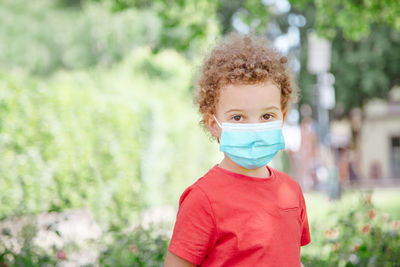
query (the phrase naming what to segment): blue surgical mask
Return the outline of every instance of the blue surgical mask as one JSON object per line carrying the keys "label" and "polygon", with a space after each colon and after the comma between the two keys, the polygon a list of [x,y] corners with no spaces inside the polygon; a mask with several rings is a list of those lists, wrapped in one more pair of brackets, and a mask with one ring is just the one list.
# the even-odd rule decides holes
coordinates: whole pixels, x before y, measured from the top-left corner
{"label": "blue surgical mask", "polygon": [[225,153],[231,160],[247,169],[255,169],[267,165],[280,150],[285,148],[284,138],[282,132],[282,120],[262,123],[247,124],[243,123],[219,123],[215,116],[213,117],[222,130],[220,142],[220,151]]}

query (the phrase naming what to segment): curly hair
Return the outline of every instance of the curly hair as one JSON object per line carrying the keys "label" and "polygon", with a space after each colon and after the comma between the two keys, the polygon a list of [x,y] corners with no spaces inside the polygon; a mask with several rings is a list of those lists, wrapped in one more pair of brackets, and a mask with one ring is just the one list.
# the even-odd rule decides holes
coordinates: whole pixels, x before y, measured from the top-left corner
{"label": "curly hair", "polygon": [[215,113],[221,87],[222,88],[231,84],[254,84],[264,82],[271,79],[281,92],[281,108],[284,114],[288,111],[291,102],[297,99],[297,89],[292,81],[287,65],[288,60],[287,57],[283,56],[270,46],[266,38],[250,34],[242,36],[236,33],[232,33],[222,40],[210,53],[205,59],[201,70],[198,77],[197,92],[194,99],[195,103],[199,105],[199,110],[203,117],[202,124],[204,124],[204,115]]}

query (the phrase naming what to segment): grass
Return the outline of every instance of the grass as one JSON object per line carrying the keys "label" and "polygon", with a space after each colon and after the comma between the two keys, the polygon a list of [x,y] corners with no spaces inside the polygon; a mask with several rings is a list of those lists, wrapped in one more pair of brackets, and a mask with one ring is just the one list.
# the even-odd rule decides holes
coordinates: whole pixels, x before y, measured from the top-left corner
{"label": "grass", "polygon": [[[333,222],[337,216],[334,214],[341,214],[358,203],[361,195],[371,191],[371,190],[352,189],[344,192],[339,200],[330,200],[326,194],[317,192],[304,193],[307,208],[307,212],[310,224],[313,223],[322,223]],[[400,220],[400,188],[390,188],[386,189],[372,189],[372,201],[377,212],[382,214],[387,213],[393,219]]]}

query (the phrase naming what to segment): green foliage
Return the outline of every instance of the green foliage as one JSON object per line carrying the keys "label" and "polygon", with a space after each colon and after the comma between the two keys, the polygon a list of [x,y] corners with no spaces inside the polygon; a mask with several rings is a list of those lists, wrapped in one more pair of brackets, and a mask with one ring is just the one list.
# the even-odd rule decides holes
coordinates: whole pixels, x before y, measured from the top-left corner
{"label": "green foliage", "polygon": [[177,205],[177,199],[185,187],[206,171],[215,159],[216,151],[198,126],[199,119],[192,105],[188,90],[191,80],[190,69],[187,62],[174,51],[152,54],[149,48],[136,49],[125,61],[109,70],[96,69],[78,72],[61,72],[46,81],[30,78],[20,75],[0,74],[0,151],[2,158],[0,165],[2,191],[8,193],[0,195],[0,218],[8,217],[15,213],[34,213],[63,210],[67,208],[89,206],[102,224],[125,224],[134,221],[140,210],[148,206],[164,204]]}
{"label": "green foliage", "polygon": [[156,266],[164,267],[165,256],[170,240],[167,234],[166,234],[161,231],[163,228],[159,225],[152,224],[148,227],[144,228],[141,224],[133,230],[129,231],[124,230],[124,231],[117,232],[111,237],[111,241],[104,245],[98,260],[101,266],[135,266],[139,267]]}
{"label": "green foliage", "polygon": [[[372,25],[370,35],[358,41],[345,40],[340,30],[332,41],[331,71],[335,76],[335,88],[336,102],[343,107],[347,114],[354,107],[360,107],[369,99],[376,97],[385,99],[390,89],[400,83],[400,32],[383,25]],[[312,98],[312,87],[316,83],[316,79],[307,72],[306,68],[302,68],[299,77],[299,82],[303,97],[302,101],[310,103]],[[305,44],[301,50],[301,55],[300,57],[302,66],[306,66],[308,49]],[[304,28],[303,40],[306,45],[306,37]],[[312,16],[308,18],[312,21]]]}
{"label": "green foliage", "polygon": [[367,193],[361,197],[358,204],[341,211],[336,210],[319,222],[311,225],[312,241],[310,244],[302,249],[302,261],[305,266],[398,266],[398,255],[400,255],[400,221],[391,219],[388,214],[382,213],[373,206],[371,193]]}
{"label": "green foliage", "polygon": [[68,265],[72,265],[78,256],[73,256],[74,253],[82,251],[93,251],[98,250],[98,255],[94,261],[86,266],[134,266],[138,267],[157,266],[163,266],[170,239],[166,231],[167,227],[162,223],[151,223],[145,226],[141,224],[129,229],[125,226],[108,231],[98,240],[79,245],[73,243],[69,244],[64,243],[62,249],[56,245],[49,249],[44,249],[38,246],[34,240],[38,230],[36,222],[31,220],[24,223],[22,230],[19,236],[14,236],[15,241],[6,245],[0,242],[0,266],[4,267],[19,266],[24,267],[45,266],[64,266],[63,261],[69,261]]}
{"label": "green foliage", "polygon": [[144,10],[152,10],[161,21],[160,41],[157,45],[156,50],[167,48],[172,48],[184,53],[192,59],[198,52],[203,50],[208,46],[209,42],[216,38],[219,34],[219,23],[216,18],[217,1],[179,0],[164,1],[162,0],[151,1],[135,0],[92,0],[104,3],[109,6],[112,11],[119,12],[131,9]]}
{"label": "green foliage", "polygon": [[232,26],[232,21],[234,16],[238,16],[242,21],[248,25],[251,31],[256,32],[265,32],[266,28],[268,24],[269,14],[267,7],[263,3],[262,1],[256,0],[236,0],[232,1],[228,0],[221,0],[217,2],[218,7],[216,11],[218,18],[222,27],[222,33],[225,34],[229,32],[234,30]]}
{"label": "green foliage", "polygon": [[359,106],[363,104],[368,99],[376,97],[385,99],[389,90],[394,86],[400,83],[400,31],[396,31],[387,27],[374,25],[371,30],[371,35],[358,42],[345,41],[339,36],[333,40],[332,63],[332,72],[337,78],[335,85],[337,101],[341,103],[346,107]]}
{"label": "green foliage", "polygon": [[61,68],[66,69],[79,69],[99,65],[107,66],[119,61],[134,48],[145,45],[157,48],[162,28],[161,22],[156,13],[151,10],[143,10],[139,11],[132,9],[113,14],[105,7],[99,4],[90,2],[84,4],[80,7],[75,6],[68,8],[56,1],[50,0],[25,1],[21,0],[3,0],[0,9],[0,60],[2,69],[22,69],[30,73],[39,74],[49,74]]}
{"label": "green foliage", "polygon": [[291,0],[290,2],[303,10],[309,8],[309,3],[315,6],[317,11],[316,16],[316,28],[320,34],[331,39],[334,37],[339,29],[343,32],[343,36],[347,39],[352,40],[359,40],[370,35],[371,26],[374,24],[383,24],[391,27],[398,31],[400,30],[400,5],[398,1],[394,0],[385,1],[377,0],[357,1],[337,0],[333,1],[315,0]]}
{"label": "green foliage", "polygon": [[[34,244],[33,240],[36,235],[38,229],[34,223],[27,223],[23,225],[20,236],[14,238],[18,239],[18,247],[9,247],[4,244],[0,243],[0,267],[18,266],[25,267],[44,266],[42,267],[51,266],[56,266],[57,261],[55,255],[51,255],[46,251],[38,247]],[[5,232],[3,228],[3,235]]]}

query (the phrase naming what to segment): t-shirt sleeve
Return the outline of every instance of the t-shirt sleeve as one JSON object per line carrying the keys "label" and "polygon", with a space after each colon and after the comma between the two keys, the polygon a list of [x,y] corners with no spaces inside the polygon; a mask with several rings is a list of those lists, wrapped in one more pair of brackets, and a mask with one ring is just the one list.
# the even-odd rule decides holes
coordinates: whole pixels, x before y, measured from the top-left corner
{"label": "t-shirt sleeve", "polygon": [[179,201],[179,207],[173,232],[168,250],[178,256],[194,264],[199,265],[203,260],[214,245],[216,238],[216,226],[215,219],[210,201],[204,191],[199,187],[195,185],[192,185],[185,190],[182,194]]}
{"label": "t-shirt sleeve", "polygon": [[307,213],[306,206],[303,194],[304,193],[300,192],[300,199],[301,213],[302,227],[301,242],[301,246],[304,246],[310,243],[311,241],[309,229],[309,226]]}

